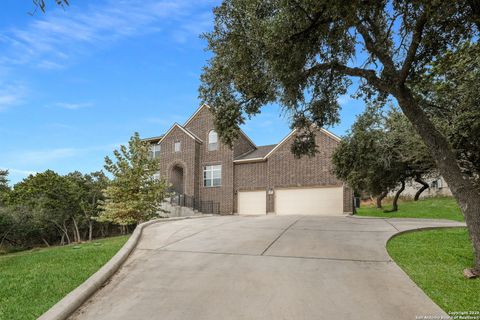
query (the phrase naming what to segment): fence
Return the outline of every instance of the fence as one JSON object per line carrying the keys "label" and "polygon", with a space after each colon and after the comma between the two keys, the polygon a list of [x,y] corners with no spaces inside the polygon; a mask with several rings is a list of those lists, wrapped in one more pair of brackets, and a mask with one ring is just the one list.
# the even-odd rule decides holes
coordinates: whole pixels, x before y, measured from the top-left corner
{"label": "fence", "polygon": [[220,203],[209,200],[207,201],[200,200],[188,195],[182,194],[175,194],[170,197],[170,203],[173,205],[177,205],[190,208],[197,210],[202,213],[220,214]]}

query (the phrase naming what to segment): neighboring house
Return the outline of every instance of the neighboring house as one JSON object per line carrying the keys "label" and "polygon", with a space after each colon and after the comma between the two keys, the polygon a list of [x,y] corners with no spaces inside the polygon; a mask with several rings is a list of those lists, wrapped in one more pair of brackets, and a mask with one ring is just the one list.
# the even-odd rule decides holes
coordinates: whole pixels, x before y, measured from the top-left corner
{"label": "neighboring house", "polygon": [[[436,177],[432,177],[424,179],[427,184],[428,182],[429,188],[421,193],[420,198],[424,198],[436,196],[452,196],[451,191],[446,182],[442,176],[438,176]],[[418,190],[420,189],[422,185],[414,181],[407,181],[405,185],[405,189],[401,195],[402,197],[413,198]],[[387,195],[393,197],[399,188],[396,188]]]}
{"label": "neighboring house", "polygon": [[169,181],[176,193],[185,195],[198,201],[207,201],[218,204],[220,214],[259,214],[274,213],[279,215],[298,214],[340,215],[352,212],[352,190],[334,176],[332,172],[331,155],[341,139],[321,128],[317,132],[316,141],[319,151],[315,157],[303,157],[297,160],[290,151],[290,146],[296,131],[293,131],[279,143],[275,145],[256,146],[242,130],[232,149],[220,142],[217,134],[214,130],[213,116],[208,105],[202,105],[183,126],[176,123],[163,136],[143,139],[151,143],[152,156],[159,159],[159,176]]}

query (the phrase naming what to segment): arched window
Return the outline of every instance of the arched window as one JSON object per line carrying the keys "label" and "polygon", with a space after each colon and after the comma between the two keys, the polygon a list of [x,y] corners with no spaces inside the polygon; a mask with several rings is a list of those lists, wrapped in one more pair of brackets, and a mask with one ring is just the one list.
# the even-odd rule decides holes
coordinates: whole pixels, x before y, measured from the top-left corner
{"label": "arched window", "polygon": [[208,135],[208,150],[210,151],[219,149],[218,148],[218,135],[216,131],[212,130],[211,130]]}

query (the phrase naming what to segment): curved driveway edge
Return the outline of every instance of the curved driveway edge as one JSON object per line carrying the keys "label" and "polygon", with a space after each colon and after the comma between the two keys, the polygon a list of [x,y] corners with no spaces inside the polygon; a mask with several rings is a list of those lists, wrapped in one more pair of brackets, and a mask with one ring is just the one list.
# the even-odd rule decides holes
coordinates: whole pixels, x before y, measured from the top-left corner
{"label": "curved driveway edge", "polygon": [[204,320],[228,319],[232,320],[309,319],[380,320],[388,319],[409,320],[424,316],[448,317],[445,313],[422,291],[388,255],[385,244],[392,235],[405,230],[429,227],[448,227],[465,225],[454,221],[403,219],[351,219],[342,217],[286,216],[239,217],[231,216],[158,224],[145,229],[142,240],[119,271],[81,307],[72,315],[71,320],[119,320],[142,319],[185,320],[189,319]]}
{"label": "curved driveway edge", "polygon": [[205,217],[210,215],[203,215],[199,216],[181,217],[155,219],[139,224],[134,231],[128,240],[123,246],[107,263],[75,289],[68,294],[37,319],[39,320],[62,320],[66,319],[71,315],[91,296],[119,269],[137,245],[142,234],[143,229],[153,224],[180,220]]}

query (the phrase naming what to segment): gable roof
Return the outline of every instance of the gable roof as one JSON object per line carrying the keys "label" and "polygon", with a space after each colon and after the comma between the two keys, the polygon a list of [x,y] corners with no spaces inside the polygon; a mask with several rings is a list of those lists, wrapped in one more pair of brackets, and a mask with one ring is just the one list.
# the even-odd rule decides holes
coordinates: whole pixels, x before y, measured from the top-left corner
{"label": "gable roof", "polygon": [[[208,104],[204,103],[205,104],[202,104],[184,124],[183,127],[187,130],[186,128],[191,121],[195,118],[198,113],[205,108],[207,108],[209,111],[211,108]],[[242,129],[239,129],[239,133],[244,137],[245,137],[250,144],[254,147],[257,148],[256,144],[254,143]]]}
{"label": "gable roof", "polygon": [[192,116],[191,115],[185,123],[184,123],[183,127],[186,127],[196,116],[203,108],[207,108],[210,109],[210,106],[204,103],[194,112]]}
{"label": "gable roof", "polygon": [[[294,134],[298,129],[294,129],[276,145],[272,145],[262,146],[258,147],[257,149],[243,155],[241,155],[234,160],[234,162],[245,162],[264,161],[272,154]],[[320,131],[324,133],[333,139],[337,141],[342,141],[339,137],[327,130],[320,127]]]}
{"label": "gable roof", "polygon": [[237,162],[248,161],[252,161],[256,160],[260,161],[265,159],[264,158],[276,145],[274,144],[272,145],[259,146],[255,149],[239,156],[234,160]]}
{"label": "gable roof", "polygon": [[257,148],[257,146],[249,137],[243,130],[239,129],[239,133],[244,137],[245,137],[250,144],[254,147]]}
{"label": "gable roof", "polygon": [[174,123],[174,124],[163,136],[158,142],[159,145],[170,133],[174,128],[178,128],[181,130],[190,137],[196,141],[200,143],[203,143],[203,141],[195,135],[193,133],[177,123]]}

